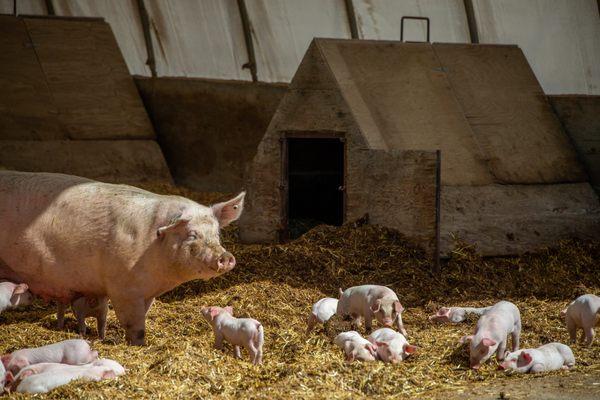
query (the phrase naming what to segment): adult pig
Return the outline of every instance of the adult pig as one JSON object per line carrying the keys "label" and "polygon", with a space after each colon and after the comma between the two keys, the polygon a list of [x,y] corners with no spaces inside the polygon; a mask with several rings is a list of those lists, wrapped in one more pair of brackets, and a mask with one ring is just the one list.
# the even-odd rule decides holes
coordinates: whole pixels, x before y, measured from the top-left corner
{"label": "adult pig", "polygon": [[0,171],[0,274],[0,278],[27,283],[34,294],[67,304],[78,297],[109,297],[119,321],[125,330],[128,344],[143,345],[145,334],[145,316],[154,298],[189,280],[213,278],[230,270],[235,266],[235,258],[220,245],[219,229],[238,219],[243,209],[244,192],[230,200],[207,207],[182,197],[159,195],[130,186],[101,183],[84,178],[60,174]]}

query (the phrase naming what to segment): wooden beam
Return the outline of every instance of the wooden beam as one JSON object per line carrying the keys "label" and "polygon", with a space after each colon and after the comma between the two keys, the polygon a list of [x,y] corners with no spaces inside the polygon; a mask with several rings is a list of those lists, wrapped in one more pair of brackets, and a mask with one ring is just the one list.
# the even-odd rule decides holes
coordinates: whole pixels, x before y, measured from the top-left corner
{"label": "wooden beam", "polygon": [[436,154],[436,181],[435,204],[436,209],[435,222],[435,237],[434,260],[433,273],[439,273],[441,269],[440,264],[440,258],[441,236],[440,230],[441,220],[441,155],[441,151],[437,149]]}
{"label": "wooden beam", "polygon": [[47,14],[50,15],[55,15],[55,11],[52,0],[45,0],[45,4],[47,9]]}
{"label": "wooden beam", "polygon": [[245,42],[249,61],[242,66],[242,68],[249,68],[251,73],[253,83],[258,81],[257,74],[257,69],[256,60],[253,42],[252,38],[251,29],[249,18],[246,6],[245,0],[237,0],[239,10],[243,29]]}
{"label": "wooden beam", "polygon": [[146,63],[149,67],[151,71],[152,78],[157,76],[156,68],[156,64],[153,47],[152,39],[150,31],[149,15],[145,6],[144,0],[137,0],[139,14],[143,30],[145,42],[147,53],[147,59]]}
{"label": "wooden beam", "polygon": [[479,43],[477,24],[474,11],[473,2],[472,0],[464,0],[464,5],[465,9],[471,42],[472,43]]}
{"label": "wooden beam", "polygon": [[345,4],[348,20],[349,25],[352,39],[359,39],[359,37],[357,23],[354,6],[353,5],[353,1],[351,0],[344,0]]}

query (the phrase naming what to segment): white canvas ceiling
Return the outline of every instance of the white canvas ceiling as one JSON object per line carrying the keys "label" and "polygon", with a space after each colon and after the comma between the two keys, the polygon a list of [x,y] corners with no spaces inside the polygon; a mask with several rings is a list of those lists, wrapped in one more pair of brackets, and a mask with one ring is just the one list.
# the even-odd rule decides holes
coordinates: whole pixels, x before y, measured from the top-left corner
{"label": "white canvas ceiling", "polygon": [[[600,18],[597,0],[472,0],[480,43],[518,44],[522,49],[547,94],[600,94]],[[158,76],[215,78],[251,81],[250,71],[241,67],[249,60],[237,0],[144,0],[149,16]],[[268,82],[289,82],[313,37],[350,38],[350,29],[344,0],[245,0],[256,54],[258,80]],[[359,37],[365,39],[398,40],[400,36],[400,20],[402,16],[423,16],[431,19],[431,40],[439,42],[469,42],[469,31],[463,0],[353,0]],[[146,64],[147,53],[136,0],[51,0],[57,15],[104,17],[111,25],[132,74],[150,76],[150,70]],[[22,14],[46,14],[45,0],[17,0],[18,12]],[[405,27],[405,40],[425,40],[425,23],[408,21]],[[0,0],[0,13],[12,13],[13,0]]]}

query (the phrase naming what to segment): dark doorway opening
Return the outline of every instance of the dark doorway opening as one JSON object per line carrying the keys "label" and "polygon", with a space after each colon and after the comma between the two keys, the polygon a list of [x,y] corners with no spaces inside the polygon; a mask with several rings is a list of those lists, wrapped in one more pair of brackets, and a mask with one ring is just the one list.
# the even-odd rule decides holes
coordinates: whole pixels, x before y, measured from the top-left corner
{"label": "dark doorway opening", "polygon": [[292,239],[300,236],[312,228],[320,224],[341,225],[344,219],[344,142],[338,138],[287,138],[287,176],[288,180],[287,213],[288,237]]}

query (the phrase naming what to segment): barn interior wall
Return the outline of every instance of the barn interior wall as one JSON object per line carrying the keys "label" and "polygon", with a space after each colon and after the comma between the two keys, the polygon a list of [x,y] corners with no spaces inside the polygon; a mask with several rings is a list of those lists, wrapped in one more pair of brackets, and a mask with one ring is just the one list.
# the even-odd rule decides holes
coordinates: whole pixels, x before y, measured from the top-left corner
{"label": "barn interior wall", "polygon": [[254,156],[259,142],[262,138],[287,86],[280,84],[270,84],[183,78],[150,78],[136,77],[135,81],[157,134],[159,142],[176,183],[198,190],[207,191],[236,192],[242,189],[244,169]]}

